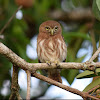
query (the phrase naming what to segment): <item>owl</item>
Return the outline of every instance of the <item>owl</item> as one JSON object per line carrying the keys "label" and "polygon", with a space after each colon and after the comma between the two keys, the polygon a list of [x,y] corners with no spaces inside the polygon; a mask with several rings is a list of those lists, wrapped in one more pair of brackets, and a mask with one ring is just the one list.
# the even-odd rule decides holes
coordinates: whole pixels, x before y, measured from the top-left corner
{"label": "owl", "polygon": [[[46,21],[41,24],[39,28],[39,33],[37,39],[37,53],[38,59],[40,63],[45,63],[49,64],[49,67],[51,63],[56,63],[54,64],[59,65],[60,62],[65,62],[67,54],[67,47],[64,41],[64,38],[62,36],[62,29],[60,25],[57,21],[49,20],[50,21]],[[60,70],[58,69],[49,69],[47,70],[48,74],[48,77],[52,79],[61,83],[62,83],[62,80],[60,74]]]}

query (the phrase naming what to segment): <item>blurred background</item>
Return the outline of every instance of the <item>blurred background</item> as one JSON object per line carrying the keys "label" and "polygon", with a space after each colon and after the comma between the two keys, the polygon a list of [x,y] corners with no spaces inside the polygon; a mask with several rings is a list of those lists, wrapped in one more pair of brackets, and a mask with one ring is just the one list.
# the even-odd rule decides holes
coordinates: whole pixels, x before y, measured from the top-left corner
{"label": "blurred background", "polygon": [[[68,47],[67,58],[66,62],[84,62],[88,60],[97,49],[99,47],[100,29],[100,24],[99,22],[100,18],[100,14],[98,6],[98,3],[94,0],[48,0],[36,0],[0,0],[0,29],[2,29],[9,19],[14,13],[17,10],[18,6],[23,5],[23,8],[21,9],[17,12],[15,17],[8,26],[5,30],[2,35],[4,35],[4,39],[0,39],[1,43],[2,42],[18,55],[24,59],[28,62],[33,63],[38,63],[36,50],[37,44],[37,37],[39,30],[39,25],[43,22],[47,20],[55,20],[59,22],[61,24],[63,32],[62,33],[66,43],[67,47]],[[40,80],[33,77],[31,79],[31,98],[32,100],[41,99],[55,99],[59,98],[66,99],[75,99],[82,98],[78,96],[61,89],[55,86],[48,84],[45,82]],[[73,87],[82,91],[86,86],[92,82],[92,78],[89,78],[95,76],[93,73],[91,75],[90,73],[85,71],[85,74],[82,70],[68,69],[70,70],[62,69],[61,74],[63,82],[63,84]],[[11,83],[12,69],[12,65],[4,56],[0,55],[0,99],[8,99],[10,95],[11,91]],[[18,80],[20,87],[20,91],[19,91],[22,98],[24,99],[26,98],[27,80],[26,82],[27,77],[25,71],[21,70],[19,72],[19,76]],[[41,74],[45,74],[40,70],[36,71]],[[99,57],[94,61],[100,61]],[[79,78],[81,79],[77,79],[76,80],[76,76]]]}

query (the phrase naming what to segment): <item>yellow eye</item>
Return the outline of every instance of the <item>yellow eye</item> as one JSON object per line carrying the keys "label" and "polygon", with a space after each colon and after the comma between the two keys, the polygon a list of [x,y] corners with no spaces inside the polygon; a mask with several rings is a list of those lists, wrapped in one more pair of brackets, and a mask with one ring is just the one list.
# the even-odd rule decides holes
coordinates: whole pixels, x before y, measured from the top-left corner
{"label": "yellow eye", "polygon": [[55,30],[58,30],[58,27],[56,25]]}
{"label": "yellow eye", "polygon": [[51,29],[49,27],[45,27],[46,31],[47,30]]}

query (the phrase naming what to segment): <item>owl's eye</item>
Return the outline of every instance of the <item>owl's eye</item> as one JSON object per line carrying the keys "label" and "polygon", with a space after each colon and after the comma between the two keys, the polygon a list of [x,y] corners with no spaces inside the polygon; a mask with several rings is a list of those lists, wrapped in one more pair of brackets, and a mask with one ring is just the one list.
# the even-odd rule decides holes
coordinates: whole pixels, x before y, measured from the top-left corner
{"label": "owl's eye", "polygon": [[48,31],[50,28],[49,27],[45,27],[46,30]]}
{"label": "owl's eye", "polygon": [[58,29],[57,25],[56,27],[55,25],[55,31],[59,30]]}

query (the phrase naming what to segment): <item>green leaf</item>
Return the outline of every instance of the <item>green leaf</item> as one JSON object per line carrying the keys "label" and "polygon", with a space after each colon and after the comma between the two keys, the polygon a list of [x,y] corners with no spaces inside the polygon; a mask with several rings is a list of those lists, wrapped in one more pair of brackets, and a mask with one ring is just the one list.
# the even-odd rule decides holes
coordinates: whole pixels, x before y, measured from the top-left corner
{"label": "green leaf", "polygon": [[92,9],[95,16],[99,21],[100,19],[100,3],[99,5],[100,0],[93,0],[93,2]]}
{"label": "green leaf", "polygon": [[100,78],[98,78],[96,79],[86,87],[83,91],[83,92],[87,92],[88,91],[94,87],[100,84]]}
{"label": "green leaf", "polygon": [[94,74],[94,72],[92,71],[87,70],[81,73],[76,76],[77,79],[87,78],[94,77],[98,75],[99,77],[100,75],[100,68],[97,68],[96,71],[97,75]]}
{"label": "green leaf", "polygon": [[100,68],[97,68],[96,71],[98,74],[100,72]]}
{"label": "green leaf", "polygon": [[89,71],[87,70],[77,75],[76,78],[79,79],[83,78],[92,77],[94,76],[94,72],[93,71]]}
{"label": "green leaf", "polygon": [[96,0],[96,3],[99,10],[100,12],[100,0]]}

